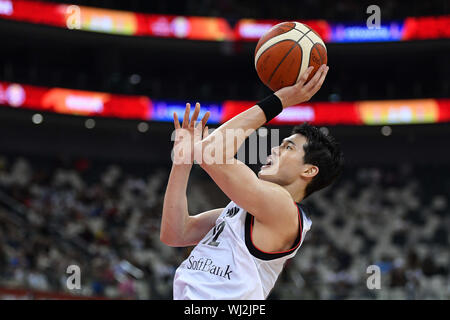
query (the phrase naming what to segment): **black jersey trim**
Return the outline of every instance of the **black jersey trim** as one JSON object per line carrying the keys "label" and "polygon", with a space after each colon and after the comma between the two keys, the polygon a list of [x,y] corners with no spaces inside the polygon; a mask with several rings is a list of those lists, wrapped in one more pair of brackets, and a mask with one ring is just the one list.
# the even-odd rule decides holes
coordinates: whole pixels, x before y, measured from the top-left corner
{"label": "black jersey trim", "polygon": [[251,235],[254,222],[254,216],[247,212],[245,223],[245,240],[246,246],[250,253],[255,257],[262,260],[272,260],[280,258],[286,256],[290,254],[298,248],[300,244],[303,230],[303,212],[300,204],[296,203],[298,211],[299,223],[299,229],[298,234],[294,243],[291,249],[285,251],[277,252],[266,252],[259,249],[253,244],[252,237]]}

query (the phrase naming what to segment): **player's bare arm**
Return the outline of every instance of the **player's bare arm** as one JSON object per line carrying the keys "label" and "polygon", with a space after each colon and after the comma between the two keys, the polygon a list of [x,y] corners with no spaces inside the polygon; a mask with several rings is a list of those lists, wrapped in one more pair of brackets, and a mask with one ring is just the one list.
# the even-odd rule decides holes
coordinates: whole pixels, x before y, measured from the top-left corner
{"label": "player's bare arm", "polygon": [[190,172],[192,168],[193,160],[193,142],[196,137],[200,139],[207,135],[208,128],[206,125],[210,113],[206,113],[201,122],[200,121],[195,129],[195,123],[200,112],[200,106],[197,104],[191,119],[189,119],[190,109],[190,105],[187,104],[181,127],[177,116],[174,112],[175,141],[174,148],[180,152],[174,152],[174,160],[169,178],[164,200],[160,236],[161,241],[171,246],[188,246],[197,244],[213,226],[223,208],[215,209],[191,216],[189,213],[186,192]]}
{"label": "player's bare arm", "polygon": [[[258,222],[270,227],[276,234],[284,236],[288,239],[292,239],[292,235],[298,231],[298,211],[291,196],[287,190],[277,184],[259,179],[251,169],[233,157],[247,137],[267,121],[265,114],[260,106],[256,105],[228,121],[217,129],[209,136],[195,144],[195,153],[196,159],[226,195],[238,205],[253,215]],[[295,85],[278,90],[275,94],[281,100],[283,108],[307,101],[318,91],[323,83],[329,68],[323,65],[310,81],[305,84],[307,78],[312,69],[311,67],[303,74],[299,82]],[[205,161],[205,154],[211,151],[216,152],[221,151],[221,157],[215,161]],[[226,139],[228,129],[238,133],[231,139]],[[288,243],[277,244],[278,249],[289,247]],[[280,216],[279,212],[285,213]]]}

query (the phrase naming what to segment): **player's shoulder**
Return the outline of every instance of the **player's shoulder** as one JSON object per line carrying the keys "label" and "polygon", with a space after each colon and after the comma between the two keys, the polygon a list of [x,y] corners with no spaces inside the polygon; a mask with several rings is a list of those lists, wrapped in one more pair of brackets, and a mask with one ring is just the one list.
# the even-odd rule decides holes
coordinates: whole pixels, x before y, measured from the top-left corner
{"label": "player's shoulder", "polygon": [[274,203],[272,203],[275,207],[279,208],[294,207],[295,202],[292,197],[290,193],[285,188],[278,184],[273,182],[262,180],[261,180],[266,186],[270,188],[271,192],[276,196],[269,199]]}

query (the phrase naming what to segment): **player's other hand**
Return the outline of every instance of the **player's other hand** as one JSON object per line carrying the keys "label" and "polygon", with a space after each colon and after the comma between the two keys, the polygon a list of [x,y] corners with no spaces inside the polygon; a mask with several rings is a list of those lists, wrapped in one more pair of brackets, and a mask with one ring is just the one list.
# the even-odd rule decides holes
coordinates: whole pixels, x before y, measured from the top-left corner
{"label": "player's other hand", "polygon": [[193,164],[194,156],[194,144],[207,136],[208,128],[206,125],[210,115],[209,111],[205,113],[201,121],[196,122],[200,112],[200,104],[196,103],[192,117],[190,120],[190,104],[187,102],[182,124],[181,126],[176,112],[173,113],[175,133],[175,139],[172,157],[173,163],[176,165],[186,165],[190,166]]}
{"label": "player's other hand", "polygon": [[329,67],[325,65],[322,65],[308,82],[306,82],[309,76],[313,69],[313,67],[309,67],[301,76],[298,82],[294,85],[282,88],[274,93],[280,98],[284,109],[285,108],[308,101],[309,101],[314,94],[316,94],[321,87],[324,81],[328,71]]}

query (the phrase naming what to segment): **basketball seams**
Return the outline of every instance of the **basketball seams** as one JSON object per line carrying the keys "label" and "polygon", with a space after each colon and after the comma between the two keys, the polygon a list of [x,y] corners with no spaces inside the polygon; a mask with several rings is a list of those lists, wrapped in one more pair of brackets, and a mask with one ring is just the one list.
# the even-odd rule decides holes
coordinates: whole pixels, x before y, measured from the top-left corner
{"label": "basketball seams", "polygon": [[323,63],[323,58],[320,51],[318,49],[316,45],[317,44],[314,44],[312,50],[316,50],[317,53],[319,57],[320,61],[320,65],[324,64]]}
{"label": "basketball seams", "polygon": [[[322,44],[322,41],[319,40],[321,40],[320,38],[318,39],[319,41],[315,42],[308,36],[305,37],[310,40],[313,45],[317,44],[319,44],[317,43]],[[295,28],[292,30],[295,30],[303,34],[305,34],[302,31]],[[310,31],[315,32],[312,29],[311,28]],[[309,31],[307,32],[308,34],[309,32]],[[316,36],[318,37],[317,34]],[[325,45],[324,47],[326,48]]]}
{"label": "basketball seams", "polygon": [[[305,37],[311,41],[313,45],[315,44],[313,40],[308,36]],[[292,30],[295,30],[299,32],[304,35],[306,34],[302,32],[302,31],[295,28]],[[309,33],[309,32],[310,31],[306,32]]]}
{"label": "basketball seams", "polygon": [[[302,75],[302,70],[305,71],[309,65],[312,53],[315,48],[320,60],[320,64],[324,63],[326,57],[323,56],[321,50],[318,49],[318,45],[320,45],[324,48],[326,53],[326,47],[321,37],[311,28],[307,25],[299,22],[295,22],[294,30],[295,30],[305,36],[306,40],[307,38],[311,44],[309,47],[309,50],[302,51],[302,55],[310,55],[307,57],[301,57],[303,58],[300,70],[297,79],[297,83]],[[304,41],[302,45],[307,45]]]}
{"label": "basketball seams", "polygon": [[258,42],[255,53],[256,53],[263,47],[265,43],[276,37],[280,36],[287,33],[291,31],[295,28],[295,23],[294,23],[284,22],[286,23],[281,23],[272,27],[271,30],[269,30],[267,34],[271,34],[269,33],[274,32],[277,30],[277,26],[279,29],[283,29],[285,28],[286,29],[282,32],[271,37],[269,37],[264,41],[261,43]]}
{"label": "basketball seams", "polygon": [[293,28],[293,30],[295,30],[303,34],[306,33],[296,28]]}
{"label": "basketball seams", "polygon": [[293,85],[297,83],[298,81],[298,75],[301,73],[303,62],[305,59],[305,55],[304,48],[298,44],[300,43],[298,41],[297,43],[298,48],[299,46],[300,52],[300,60],[299,67],[296,73],[297,73],[297,77],[293,84]]}
{"label": "basketball seams", "polygon": [[[312,29],[307,26],[303,24],[300,25],[302,26],[307,29],[306,33],[296,27],[294,27],[290,30],[286,32],[282,33],[271,38],[264,42],[258,49],[255,54],[255,67],[260,56],[275,43],[277,43],[278,39],[289,39],[293,41],[292,39],[293,35],[292,33],[300,33],[311,41],[314,46],[317,42],[323,45],[326,51],[326,47],[322,40]],[[315,41],[309,36],[308,35],[311,31],[313,36],[317,37],[317,41]],[[298,26],[296,25],[300,23],[295,22],[295,26]],[[270,45],[268,44],[271,43]]]}
{"label": "basketball seams", "polygon": [[295,26],[293,29],[303,34],[305,34],[305,32],[299,29],[300,27],[304,27],[308,29],[307,33],[311,32],[310,31],[314,34],[313,35],[317,37],[317,40],[315,41],[308,36],[306,36],[312,43],[314,46],[317,42],[318,43],[322,44],[325,48],[326,50],[326,47],[321,38],[317,33],[316,31],[315,31],[307,25],[305,24],[301,24],[297,22],[295,22]]}
{"label": "basketball seams", "polygon": [[[258,70],[257,66],[259,62],[259,61],[271,48],[284,42],[291,42],[292,44],[292,45],[288,51],[288,53],[280,60],[283,61],[286,57],[292,50],[297,44],[294,39],[289,38],[289,39],[282,40],[277,42],[273,44],[269,47],[264,50],[265,51],[261,53],[258,59],[255,64],[257,69]],[[265,82],[264,83],[268,86],[273,75],[274,71],[272,71],[272,73],[268,80]],[[274,70],[279,67],[280,63],[279,64]]]}
{"label": "basketball seams", "polygon": [[[319,43],[315,45],[317,49],[317,51],[319,54],[321,60],[321,64],[324,64],[325,62],[325,58],[322,53],[319,49],[318,47],[319,45],[321,46],[323,45]],[[326,50],[326,47],[323,46],[325,50]]]}
{"label": "basketball seams", "polygon": [[299,42],[312,30],[309,30],[309,31],[302,35],[289,50],[286,54],[281,60],[275,68],[268,80],[268,83],[269,85],[272,79],[279,67],[286,58],[291,52],[294,48],[295,46],[299,46],[300,49],[302,53],[299,73],[300,73],[301,67],[303,60],[303,52],[302,48],[299,44]]}
{"label": "basketball seams", "polygon": [[[281,60],[278,64],[274,69],[274,70],[268,80],[268,84],[270,84],[271,81],[276,72],[280,66],[287,57],[298,44],[298,42],[295,42],[291,47],[286,54]],[[300,50],[302,50],[301,46],[299,46],[300,48]],[[300,65],[301,67],[301,64]]]}
{"label": "basketball seams", "polygon": [[[255,66],[256,66],[258,62],[260,57],[268,50],[274,46],[280,43],[287,41],[293,42],[293,46],[295,46],[297,44],[294,40],[290,39],[284,39],[272,44],[268,47],[264,49],[264,51],[259,54],[258,59],[255,59]],[[291,50],[291,49],[287,52],[289,53]]]}
{"label": "basketball seams", "polygon": [[299,73],[297,76],[297,81],[295,82],[298,82],[301,76],[307,69],[309,65],[309,62],[311,54],[312,46],[313,46],[310,42],[310,41],[305,38],[304,39],[304,40],[300,46],[304,49],[302,54],[303,54],[301,66]]}
{"label": "basketball seams", "polygon": [[302,34],[306,33],[311,30],[309,27],[304,24],[297,22],[295,22],[295,24],[294,29],[295,29],[299,32],[304,33]]}
{"label": "basketball seams", "polygon": [[292,30],[276,36],[270,39],[263,44],[258,50],[255,54],[255,67],[259,58],[264,52],[275,44],[282,41],[287,40],[289,40],[294,42],[296,41],[291,38],[293,37],[293,33],[296,33],[292,28]]}
{"label": "basketball seams", "polygon": [[[255,66],[261,79],[269,88],[276,88],[282,84],[291,83],[295,78],[294,73],[297,79],[294,84],[298,82],[302,74],[312,62],[313,65],[326,63],[327,59],[327,49],[321,37],[312,29],[308,26],[298,22],[293,22],[293,25],[289,23],[290,30],[276,35],[260,44],[255,53]],[[272,59],[270,68],[265,68],[263,77],[259,73],[260,65],[266,65],[266,52],[276,50],[276,45],[284,42],[282,52],[276,55],[276,61]],[[291,66],[292,56],[292,51],[295,51],[295,60],[298,55],[300,60],[300,65]],[[291,74],[290,78],[283,78],[284,73]],[[301,50],[297,53],[296,45]],[[285,42],[286,41],[292,41],[292,45]],[[297,41],[295,39],[299,33],[300,35]],[[314,57],[314,62],[310,61]]]}

